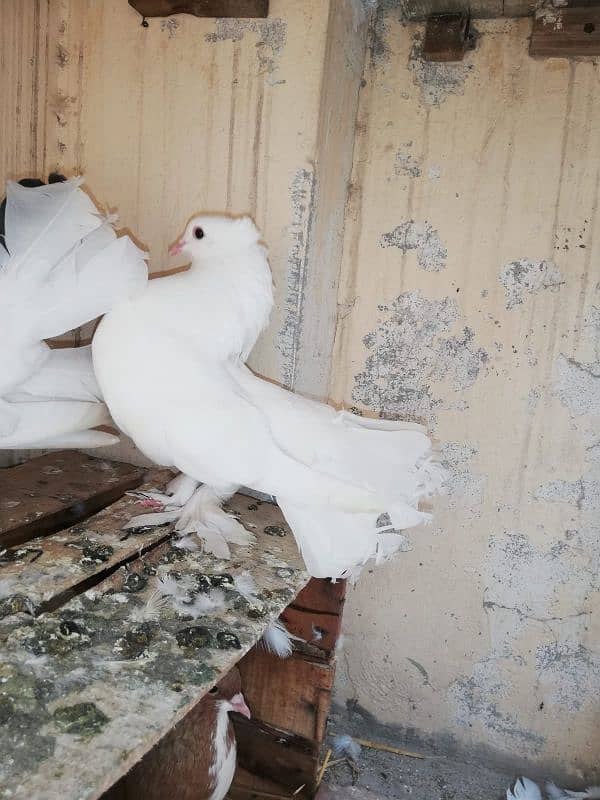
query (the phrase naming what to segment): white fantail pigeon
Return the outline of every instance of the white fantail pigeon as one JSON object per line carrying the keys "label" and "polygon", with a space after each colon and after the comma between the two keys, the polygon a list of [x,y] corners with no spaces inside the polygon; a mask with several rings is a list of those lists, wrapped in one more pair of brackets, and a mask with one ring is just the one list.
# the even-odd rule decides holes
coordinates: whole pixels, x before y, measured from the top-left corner
{"label": "white fantail pigeon", "polygon": [[57,336],[92,320],[143,290],[148,277],[144,255],[127,236],[117,238],[112,226],[113,219],[101,215],[90,198],[80,189],[81,179],[31,187],[9,182],[7,188],[4,243],[0,253],[0,449],[33,448],[94,447],[119,441],[112,435],[90,429],[111,421],[94,375],[90,347],[51,350],[44,340]]}
{"label": "white fantail pigeon", "polygon": [[253,222],[247,217],[200,216],[193,219],[172,252],[183,252],[192,257],[190,270],[148,283],[143,293],[103,317],[92,343],[95,373],[114,421],[154,463],[178,468],[184,475],[177,479],[184,508],[142,518],[147,525],[179,517],[179,530],[196,531],[210,542],[219,537],[244,544],[251,538],[238,522],[221,511],[221,503],[241,485],[275,497],[295,535],[309,572],[314,576],[336,578],[355,574],[369,559],[384,560],[402,547],[404,540],[399,530],[427,521],[430,516],[419,509],[419,501],[437,491],[445,475],[433,456],[431,442],[423,428],[416,424],[363,418],[299,396],[253,374],[243,363],[267,322],[273,303],[272,280],[265,247]]}

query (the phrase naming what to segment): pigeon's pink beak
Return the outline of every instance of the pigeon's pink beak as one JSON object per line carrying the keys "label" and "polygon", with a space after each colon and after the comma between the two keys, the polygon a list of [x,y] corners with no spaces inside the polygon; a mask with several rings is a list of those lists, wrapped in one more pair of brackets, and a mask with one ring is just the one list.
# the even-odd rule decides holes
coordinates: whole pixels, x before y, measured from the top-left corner
{"label": "pigeon's pink beak", "polygon": [[184,247],[184,243],[183,239],[178,239],[169,249],[169,255],[174,256],[180,253]]}
{"label": "pigeon's pink beak", "polygon": [[231,698],[230,702],[232,707],[234,711],[241,714],[245,717],[249,719],[251,718],[251,713],[245,701],[245,699],[242,693],[238,693]]}

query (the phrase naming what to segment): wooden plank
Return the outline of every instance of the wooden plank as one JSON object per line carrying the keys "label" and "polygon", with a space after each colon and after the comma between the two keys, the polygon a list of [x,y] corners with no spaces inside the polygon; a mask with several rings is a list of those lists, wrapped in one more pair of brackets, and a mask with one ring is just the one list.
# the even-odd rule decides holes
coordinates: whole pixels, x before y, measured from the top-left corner
{"label": "wooden plank", "polygon": [[62,451],[42,456],[17,466],[0,471],[0,548],[21,544],[36,536],[45,535],[80,521],[122,496],[127,490],[139,486],[143,479],[144,472],[138,467],[91,457],[75,451]]}
{"label": "wooden plank", "polygon": [[529,52],[531,56],[559,57],[596,56],[600,55],[600,8],[557,8],[538,13],[534,18]]}
{"label": "wooden plank", "polygon": [[[54,534],[33,539],[23,545],[3,550],[0,554],[0,617],[8,616],[12,610],[26,610],[35,615],[57,608],[75,594],[81,593],[102,580],[120,566],[144,553],[170,536],[171,527],[148,528],[137,531],[123,531],[122,526],[131,518],[142,511],[134,497],[125,496],[112,505],[81,523]],[[149,473],[143,488],[149,490],[164,486],[172,476],[168,470],[156,470]]]}
{"label": "wooden plank", "polygon": [[295,793],[294,798],[307,798],[313,796],[318,762],[318,748],[315,742],[301,736],[296,735],[254,719],[248,720],[242,717],[237,716],[233,719],[238,747],[238,762],[241,768],[253,775],[266,777],[274,784],[284,789],[284,797],[289,797]]}
{"label": "wooden plank", "polygon": [[332,614],[341,615],[346,595],[346,580],[340,580],[334,583],[328,579],[320,579],[312,578],[307,585],[298,595],[293,604],[293,607],[307,611],[313,611],[326,614]]}
{"label": "wooden plank", "polygon": [[428,17],[425,32],[423,47],[423,56],[425,60],[435,62],[454,62],[463,60],[469,41],[469,13],[446,13],[444,14],[433,14]]}
{"label": "wooden plank", "polygon": [[323,739],[335,672],[334,665],[305,659],[302,655],[295,653],[288,659],[283,660],[257,647],[239,663],[247,701],[255,717],[261,721],[320,743]]}
{"label": "wooden plank", "polygon": [[269,10],[269,0],[129,0],[129,4],[145,17],[164,17],[176,14],[185,13],[200,17],[223,18],[267,18]]}
{"label": "wooden plank", "polygon": [[[85,800],[100,797],[198,703],[205,692],[253,646],[270,620],[276,618],[308,580],[293,538],[276,505],[252,503],[249,498],[237,495],[230,505],[257,534],[256,546],[248,550],[234,546],[232,561],[221,561],[197,551],[184,551],[167,541],[128,566],[130,571],[140,576],[139,591],[127,590],[128,574],[121,569],[86,593],[73,598],[58,610],[33,619],[22,614],[0,620],[0,718],[0,751],[0,798],[75,797]],[[161,575],[199,584],[208,576],[250,572],[256,584],[257,603],[247,603],[237,591],[225,588],[225,606],[194,621],[171,604],[158,608],[147,602],[161,590]],[[208,641],[189,630],[202,625],[210,631]],[[282,528],[284,536],[273,536],[267,529]]]}
{"label": "wooden plank", "polygon": [[242,767],[238,764],[233,783],[225,800],[307,800],[311,797],[310,793],[303,791],[294,797],[286,787],[262,776],[255,775]]}
{"label": "wooden plank", "polygon": [[341,629],[341,616],[316,612],[309,612],[297,609],[292,603],[281,615],[281,619],[290,633],[302,639],[309,645],[309,649],[299,648],[304,654],[327,660],[334,651]]}

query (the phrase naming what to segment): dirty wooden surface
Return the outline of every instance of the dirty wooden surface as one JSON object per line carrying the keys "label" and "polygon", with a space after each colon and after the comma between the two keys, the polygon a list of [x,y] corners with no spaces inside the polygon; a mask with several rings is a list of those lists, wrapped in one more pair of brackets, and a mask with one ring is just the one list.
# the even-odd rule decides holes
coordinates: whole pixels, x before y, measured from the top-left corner
{"label": "dirty wooden surface", "polygon": [[0,549],[23,542],[35,535],[41,535],[58,530],[81,520],[121,497],[126,491],[139,485],[143,478],[143,471],[131,465],[91,457],[75,451],[61,451],[36,458],[10,469],[0,470]]}
{"label": "dirty wooden surface", "polygon": [[[277,507],[237,494],[229,506],[257,536],[256,546],[250,549],[235,547],[230,561],[175,547],[170,539],[157,544],[145,554],[107,576],[101,571],[95,574],[99,583],[51,611],[35,617],[30,613],[48,589],[27,588],[34,603],[15,604],[0,621],[0,747],[5,757],[0,761],[0,798],[96,798],[103,794],[200,700],[204,693],[259,639],[268,622],[279,615],[308,580],[294,541]],[[202,587],[208,579],[223,585],[224,605],[209,616],[194,618],[169,600],[156,603],[161,596],[159,579],[166,576]],[[114,508],[87,520],[84,527],[99,540],[106,536],[111,513],[115,528],[129,506],[128,498],[115,513]],[[256,587],[250,600],[237,592],[229,577],[250,573]],[[8,568],[12,581],[17,579],[12,561],[0,567],[0,593],[11,595],[13,583],[2,574]],[[82,532],[62,531],[59,549],[70,535],[81,540]],[[82,575],[75,569],[72,580],[75,592]],[[127,552],[132,543],[129,538],[122,542]],[[274,527],[285,535],[271,535]],[[28,567],[42,561],[44,553]],[[165,527],[157,540],[170,531]],[[44,547],[55,536],[43,540]]]}
{"label": "dirty wooden surface", "polygon": [[600,56],[600,8],[561,8],[554,10],[549,14],[541,13],[534,18],[529,53],[533,56],[555,57]]}
{"label": "dirty wooden surface", "polygon": [[227,18],[264,18],[268,16],[269,6],[269,0],[129,0],[129,4],[143,16],[152,17],[167,17],[174,14],[188,14],[200,17]]}

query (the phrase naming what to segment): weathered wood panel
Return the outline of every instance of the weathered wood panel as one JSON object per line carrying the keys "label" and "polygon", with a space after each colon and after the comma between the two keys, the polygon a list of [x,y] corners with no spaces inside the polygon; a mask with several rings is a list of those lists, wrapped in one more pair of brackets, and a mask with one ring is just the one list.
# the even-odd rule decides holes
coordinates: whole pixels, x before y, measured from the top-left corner
{"label": "weathered wood panel", "polygon": [[234,722],[239,751],[238,760],[240,767],[255,776],[266,776],[283,790],[286,795],[302,799],[312,797],[316,772],[315,768],[318,757],[318,747],[315,741],[296,735],[290,734],[288,730],[281,729],[255,720],[236,717]]}
{"label": "weathered wood panel", "polygon": [[[49,536],[31,539],[24,545],[5,549],[0,554],[0,617],[7,615],[15,604],[28,608],[35,615],[59,607],[72,596],[90,588],[120,566],[144,553],[170,536],[171,526],[122,531],[123,524],[142,510],[133,497],[125,497],[81,523]],[[165,484],[171,476],[167,470],[153,470],[144,488],[150,490]],[[28,473],[32,478],[36,474],[30,469]],[[36,465],[35,460],[25,466]],[[62,463],[59,458],[55,463]]]}
{"label": "weathered wood panel", "polygon": [[8,469],[0,470],[0,549],[25,542],[35,536],[45,535],[82,520],[120,497],[128,490],[139,486],[143,479],[143,471],[128,464],[121,464],[91,457],[74,451],[66,451],[47,455]]}
{"label": "weathered wood panel", "polygon": [[294,653],[290,658],[283,660],[257,647],[239,665],[249,705],[258,720],[318,742],[322,742],[334,676],[334,668],[329,664],[318,661],[309,661],[302,654]]}
{"label": "weathered wood panel", "polygon": [[133,7],[142,15],[148,17],[160,16],[164,17],[175,14],[187,13],[199,17],[242,18],[263,18],[268,16],[269,0],[129,0],[129,4]]}
{"label": "weathered wood panel", "polygon": [[560,8],[553,10],[538,13],[534,18],[529,51],[531,56],[557,57],[600,56],[600,8]]}
{"label": "weathered wood panel", "polygon": [[[165,542],[131,565],[128,572],[118,571],[86,593],[72,599],[57,611],[32,618],[22,612],[0,620],[1,675],[2,679],[0,747],[7,757],[0,762],[0,797],[21,798],[56,796],[96,798],[109,788],[201,699],[206,690],[257,641],[269,620],[277,616],[308,580],[292,537],[275,505],[250,503],[248,498],[236,495],[230,505],[255,532],[259,541],[250,551],[235,547],[232,561],[220,561],[196,551],[185,551]],[[168,575],[187,584],[202,585],[211,576],[223,586],[224,606],[196,620],[170,603],[155,603],[161,588],[158,578]],[[249,571],[256,584],[254,599],[243,598],[224,574],[235,576]],[[274,537],[268,533],[275,524],[287,535]],[[93,751],[93,759],[82,756]]]}

